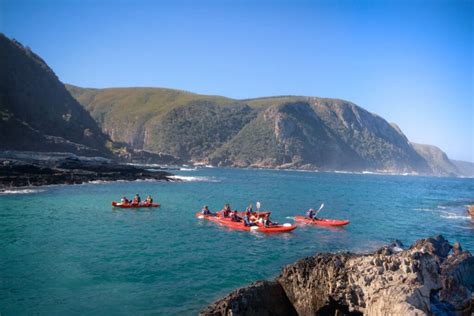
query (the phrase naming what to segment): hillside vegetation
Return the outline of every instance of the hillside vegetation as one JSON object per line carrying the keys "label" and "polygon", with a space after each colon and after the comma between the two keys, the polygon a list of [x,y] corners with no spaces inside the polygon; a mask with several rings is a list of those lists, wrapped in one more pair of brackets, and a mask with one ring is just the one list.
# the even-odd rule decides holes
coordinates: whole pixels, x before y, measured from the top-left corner
{"label": "hillside vegetation", "polygon": [[297,96],[283,96],[238,100],[215,96],[200,95],[178,90],[154,88],[84,89],[67,85],[69,91],[91,114],[112,140],[129,144],[136,148],[165,153],[195,161],[202,161],[217,165],[247,167],[314,168],[325,170],[371,170],[430,173],[431,169],[426,160],[417,153],[403,133],[380,117],[344,100]]}

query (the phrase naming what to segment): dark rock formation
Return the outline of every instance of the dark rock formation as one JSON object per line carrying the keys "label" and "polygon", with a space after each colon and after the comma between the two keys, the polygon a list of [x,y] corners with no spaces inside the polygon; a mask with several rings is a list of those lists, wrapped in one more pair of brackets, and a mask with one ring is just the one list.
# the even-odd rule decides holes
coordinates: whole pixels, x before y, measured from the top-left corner
{"label": "dark rock formation", "polygon": [[137,167],[126,165],[116,163],[108,159],[100,157],[82,157],[67,153],[50,153],[12,152],[0,152],[0,190],[18,187],[47,185],[56,184],[78,184],[86,182],[100,180],[107,181],[144,179],[169,180],[170,173],[162,171],[151,172]]}
{"label": "dark rock formation", "polygon": [[[270,283],[272,288],[282,287],[285,293],[277,295],[286,309],[294,308],[298,315],[411,315],[437,314],[468,315],[474,310],[471,302],[474,289],[474,259],[469,252],[464,252],[458,243],[454,248],[441,236],[416,241],[409,249],[403,250],[400,242],[386,246],[371,254],[340,253],[336,254],[324,253],[303,259],[284,268],[275,281]],[[263,311],[269,311],[276,302],[276,297],[272,302],[270,292],[255,290],[263,283],[257,283],[247,288],[243,288],[236,291],[202,311],[200,315],[234,315],[233,307],[239,307],[238,315],[253,315],[253,306],[258,306]],[[245,301],[244,308],[234,302]]]}
{"label": "dark rock formation", "polygon": [[108,138],[101,130],[92,118],[70,94],[45,62],[28,48],[0,33],[0,150],[22,150],[74,152],[84,156],[111,155],[106,146]]}
{"label": "dark rock formation", "polygon": [[288,299],[280,284],[274,281],[260,281],[254,283],[249,286],[234,291],[224,298],[211,305],[205,310],[200,313],[200,315],[218,316],[221,315],[232,315],[237,316],[241,315],[254,316],[280,316],[286,316],[297,315],[296,311]]}

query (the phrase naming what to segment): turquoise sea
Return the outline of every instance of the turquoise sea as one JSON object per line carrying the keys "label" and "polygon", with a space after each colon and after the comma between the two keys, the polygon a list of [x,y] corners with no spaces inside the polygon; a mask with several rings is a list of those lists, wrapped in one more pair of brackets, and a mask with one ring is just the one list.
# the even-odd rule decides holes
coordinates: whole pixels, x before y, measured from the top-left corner
{"label": "turquoise sea", "polygon": [[[28,191],[0,194],[0,312],[1,316],[27,314],[60,315],[84,314],[89,315],[135,314],[156,315],[191,315],[231,290],[253,281],[276,276],[283,266],[303,257],[326,251],[369,251],[398,238],[407,246],[418,238],[442,234],[452,242],[459,241],[465,249],[474,252],[474,228],[465,212],[465,206],[474,202],[474,179],[467,179],[263,170],[201,168],[196,170],[177,172],[184,181],[171,183],[139,181],[44,187]],[[231,230],[193,216],[205,203],[214,211],[221,208],[226,201],[239,210],[259,200],[263,209],[271,209],[273,219],[282,222],[293,222],[291,216],[304,213],[307,208],[326,204],[319,216],[350,220],[351,224],[344,228],[332,229],[314,226],[302,226],[290,233],[269,235]],[[109,203],[125,195],[131,197],[136,193],[151,194],[163,205],[156,209],[134,210],[113,209]]]}

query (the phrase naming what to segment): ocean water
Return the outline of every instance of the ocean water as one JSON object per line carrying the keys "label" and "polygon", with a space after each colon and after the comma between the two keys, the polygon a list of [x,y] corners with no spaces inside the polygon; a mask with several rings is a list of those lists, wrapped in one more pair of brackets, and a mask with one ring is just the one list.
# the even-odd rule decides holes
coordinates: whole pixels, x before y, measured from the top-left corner
{"label": "ocean water", "polygon": [[[419,238],[442,234],[452,242],[459,241],[465,249],[474,252],[474,228],[465,211],[465,205],[474,203],[474,179],[470,179],[260,170],[203,168],[176,172],[183,181],[170,183],[144,181],[84,184],[71,186],[54,186],[24,191],[11,191],[0,195],[0,315],[34,314],[61,315],[85,314],[90,315],[133,314],[160,315],[192,315],[230,290],[256,280],[275,277],[283,266],[303,257],[326,251],[344,251],[367,252],[397,238],[407,245]],[[293,222],[291,217],[324,203],[320,217],[348,219],[352,222],[344,228],[331,228],[303,225],[291,233],[279,234],[264,234],[230,230],[208,221],[195,219],[194,215],[205,203],[215,212],[227,202],[241,211],[246,205],[260,200],[263,209],[273,210],[272,219],[281,222]],[[131,196],[139,192],[143,198],[149,193],[162,204],[161,208],[136,210],[114,209],[109,204],[123,195]]]}

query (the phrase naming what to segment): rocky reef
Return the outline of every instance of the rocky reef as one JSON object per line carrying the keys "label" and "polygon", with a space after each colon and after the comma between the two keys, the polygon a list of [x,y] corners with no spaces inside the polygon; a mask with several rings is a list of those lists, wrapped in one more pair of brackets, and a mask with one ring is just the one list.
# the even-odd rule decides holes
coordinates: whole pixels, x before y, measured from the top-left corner
{"label": "rocky reef", "polygon": [[471,315],[474,311],[473,301],[474,281],[474,257],[467,251],[463,251],[459,243],[451,244],[441,236],[417,240],[408,250],[398,241],[369,254],[339,253],[322,253],[302,259],[293,264],[286,266],[278,277],[272,281],[260,281],[243,288],[238,289],[204,309],[200,315],[317,315]]}
{"label": "rocky reef", "polygon": [[48,153],[36,152],[0,151],[0,191],[6,189],[18,187],[35,186],[57,184],[79,184],[84,182],[101,180],[105,181],[128,180],[146,179],[163,180],[169,180],[170,173],[159,170],[154,172],[145,169],[130,165],[120,164],[109,159],[101,157],[84,157],[69,153]]}

